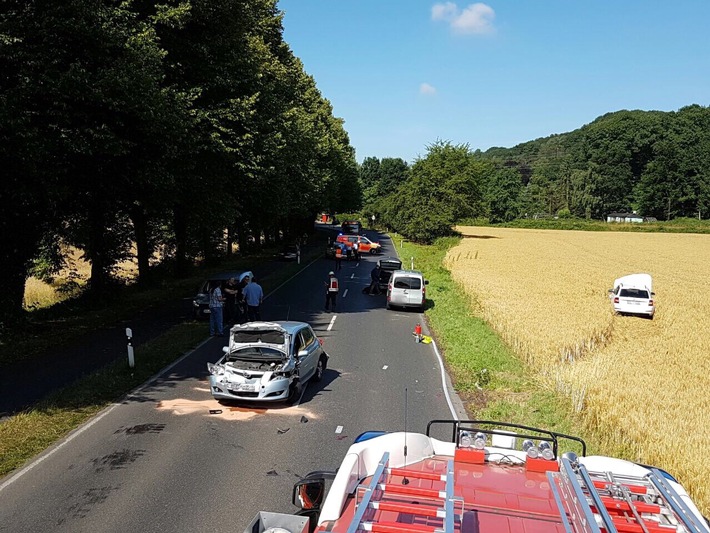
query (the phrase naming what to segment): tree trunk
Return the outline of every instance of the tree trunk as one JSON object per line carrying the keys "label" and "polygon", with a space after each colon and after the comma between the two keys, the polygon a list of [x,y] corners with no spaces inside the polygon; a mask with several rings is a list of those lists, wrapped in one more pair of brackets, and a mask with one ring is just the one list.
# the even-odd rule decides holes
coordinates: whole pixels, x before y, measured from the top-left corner
{"label": "tree trunk", "polygon": [[150,268],[150,258],[154,251],[149,243],[148,234],[147,214],[141,205],[134,204],[132,210],[132,218],[137,252],[138,274],[138,283],[144,286],[149,284],[151,275]]}
{"label": "tree trunk", "polygon": [[232,227],[228,227],[227,229],[226,248],[226,254],[228,258],[232,256],[233,238],[233,231]]}
{"label": "tree trunk", "polygon": [[105,232],[104,213],[99,204],[95,202],[90,208],[88,213],[89,237],[86,254],[91,263],[90,285],[91,293],[100,294],[104,292],[106,288],[108,279],[108,266],[106,258],[105,241],[104,236]]}
{"label": "tree trunk", "polygon": [[176,205],[173,211],[173,227],[175,235],[175,245],[176,277],[186,277],[189,272],[189,264],[187,258],[187,217],[183,205]]}
{"label": "tree trunk", "polygon": [[245,256],[247,253],[247,237],[245,232],[243,223],[237,222],[237,236],[239,247],[240,255]]}
{"label": "tree trunk", "polygon": [[[27,250],[19,250],[15,246],[12,253],[5,254],[0,271],[0,329],[16,324],[22,320],[24,316],[23,305],[24,301],[25,285],[27,277],[27,267],[30,257]],[[4,246],[9,244],[7,237],[0,240],[3,245],[3,249],[8,250]]]}

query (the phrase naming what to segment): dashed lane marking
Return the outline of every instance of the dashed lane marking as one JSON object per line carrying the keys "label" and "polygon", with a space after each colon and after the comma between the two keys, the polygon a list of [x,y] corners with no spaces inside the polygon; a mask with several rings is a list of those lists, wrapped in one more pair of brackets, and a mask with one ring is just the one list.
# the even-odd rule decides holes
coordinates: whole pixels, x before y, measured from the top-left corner
{"label": "dashed lane marking", "polygon": [[345,290],[342,297],[345,298],[347,295],[349,289],[345,289]]}
{"label": "dashed lane marking", "polygon": [[327,328],[327,331],[331,331],[332,328],[337,317],[337,315],[334,315],[331,320]]}

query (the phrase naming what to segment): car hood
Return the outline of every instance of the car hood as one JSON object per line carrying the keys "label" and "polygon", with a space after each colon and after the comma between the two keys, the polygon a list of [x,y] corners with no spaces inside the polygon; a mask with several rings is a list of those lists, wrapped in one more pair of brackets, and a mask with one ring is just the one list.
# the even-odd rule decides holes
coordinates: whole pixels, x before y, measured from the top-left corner
{"label": "car hood", "polygon": [[288,352],[288,347],[290,343],[290,335],[283,327],[275,323],[261,322],[236,325],[230,330],[229,346],[228,347],[230,352],[243,348],[253,346],[265,346],[272,347],[282,352],[286,355]]}

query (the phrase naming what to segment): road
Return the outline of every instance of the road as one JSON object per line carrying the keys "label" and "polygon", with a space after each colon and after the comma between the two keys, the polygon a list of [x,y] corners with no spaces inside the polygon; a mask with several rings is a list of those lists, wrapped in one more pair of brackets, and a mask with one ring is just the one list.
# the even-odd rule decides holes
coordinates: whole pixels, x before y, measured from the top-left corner
{"label": "road", "polygon": [[[384,297],[362,294],[376,257],[365,257],[359,262],[344,262],[339,275],[341,290],[337,313],[324,312],[324,281],[334,262],[320,258],[268,296],[261,313],[264,320],[290,319],[311,322],[331,358],[323,381],[307,385],[298,405],[222,406],[212,399],[207,384],[206,363],[218,359],[226,339],[213,337],[120,403],[112,406],[17,473],[0,481],[0,532],[163,532],[227,531],[241,533],[258,511],[294,512],[290,501],[292,484],[313,469],[335,469],[354,438],[364,430],[404,430],[424,431],[429,419],[452,417],[433,345],[416,343],[411,333],[422,315],[405,311],[385,311]],[[464,413],[456,396],[451,399],[459,417]],[[383,238],[387,253],[393,254],[391,242]]]}

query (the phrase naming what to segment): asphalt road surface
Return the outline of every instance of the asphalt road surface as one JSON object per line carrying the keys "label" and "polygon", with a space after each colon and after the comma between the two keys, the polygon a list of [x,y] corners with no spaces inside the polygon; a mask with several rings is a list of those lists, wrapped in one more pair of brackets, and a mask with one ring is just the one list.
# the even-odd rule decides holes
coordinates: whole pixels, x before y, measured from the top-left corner
{"label": "asphalt road surface", "polygon": [[[213,337],[119,404],[114,405],[16,473],[0,480],[0,532],[242,532],[258,511],[295,512],[290,500],[293,483],[313,470],[335,470],[355,437],[366,430],[405,430],[425,432],[428,420],[453,418],[433,345],[415,343],[412,331],[422,316],[412,311],[385,311],[385,295],[371,296],[362,293],[377,258],[368,256],[357,262],[343,262],[337,313],[326,312],[323,282],[335,263],[320,258],[267,297],[262,310],[262,320],[287,319],[311,322],[331,359],[323,381],[307,385],[298,405],[221,405],[212,399],[207,382],[206,363],[218,360],[227,339]],[[459,417],[464,416],[460,401],[450,392],[453,407]],[[385,255],[393,255],[392,243],[384,237]]]}

